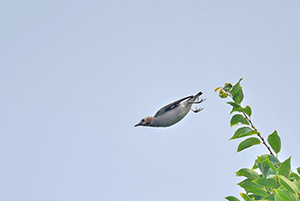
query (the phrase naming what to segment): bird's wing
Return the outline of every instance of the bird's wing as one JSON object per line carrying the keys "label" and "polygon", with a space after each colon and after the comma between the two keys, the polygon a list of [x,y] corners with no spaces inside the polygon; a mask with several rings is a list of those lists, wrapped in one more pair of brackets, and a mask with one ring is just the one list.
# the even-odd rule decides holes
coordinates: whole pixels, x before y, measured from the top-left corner
{"label": "bird's wing", "polygon": [[182,101],[193,98],[195,96],[189,96],[178,100],[163,107],[159,110],[158,109],[157,113],[153,116],[156,117],[166,112],[179,106]]}

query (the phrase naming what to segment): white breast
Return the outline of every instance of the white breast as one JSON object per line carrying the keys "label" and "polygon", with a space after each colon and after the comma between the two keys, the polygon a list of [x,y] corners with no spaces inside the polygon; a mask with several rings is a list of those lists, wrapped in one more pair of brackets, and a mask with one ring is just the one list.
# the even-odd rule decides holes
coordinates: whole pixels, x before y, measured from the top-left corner
{"label": "white breast", "polygon": [[173,125],[177,123],[185,117],[190,110],[192,104],[191,104],[185,103],[187,104],[182,104],[177,107],[162,114],[154,118],[151,126],[158,127],[167,127]]}

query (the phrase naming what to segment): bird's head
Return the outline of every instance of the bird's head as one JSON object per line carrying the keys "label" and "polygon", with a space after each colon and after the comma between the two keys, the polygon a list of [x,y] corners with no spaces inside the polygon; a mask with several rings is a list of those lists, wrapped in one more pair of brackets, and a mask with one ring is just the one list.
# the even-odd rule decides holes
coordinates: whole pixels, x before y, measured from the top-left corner
{"label": "bird's head", "polygon": [[139,123],[134,126],[134,127],[141,126],[149,126],[151,124],[153,117],[149,116],[150,117],[146,117],[142,119]]}

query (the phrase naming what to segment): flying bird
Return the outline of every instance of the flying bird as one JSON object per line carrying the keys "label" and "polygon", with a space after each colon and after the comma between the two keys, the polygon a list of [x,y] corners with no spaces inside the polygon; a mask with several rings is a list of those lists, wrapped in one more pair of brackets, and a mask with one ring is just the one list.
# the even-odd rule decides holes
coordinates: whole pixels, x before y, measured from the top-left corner
{"label": "flying bird", "polygon": [[157,112],[153,117],[149,116],[144,118],[137,124],[133,127],[141,126],[158,127],[168,127],[173,125],[177,123],[183,119],[188,113],[191,110],[195,113],[197,113],[204,109],[203,108],[199,108],[191,109],[191,108],[193,104],[197,104],[201,103],[206,100],[202,98],[199,102],[199,96],[203,94],[202,92],[197,93],[199,94],[189,96],[178,100],[163,107],[159,110]]}

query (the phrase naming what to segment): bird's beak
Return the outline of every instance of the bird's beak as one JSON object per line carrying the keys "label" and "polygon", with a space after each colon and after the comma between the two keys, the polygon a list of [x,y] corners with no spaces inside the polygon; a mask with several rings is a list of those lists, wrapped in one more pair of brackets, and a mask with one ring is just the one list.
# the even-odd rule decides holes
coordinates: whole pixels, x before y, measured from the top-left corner
{"label": "bird's beak", "polygon": [[142,125],[139,123],[135,125],[133,126],[135,127]]}

